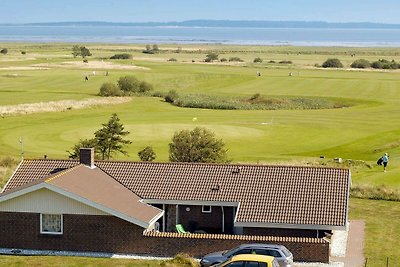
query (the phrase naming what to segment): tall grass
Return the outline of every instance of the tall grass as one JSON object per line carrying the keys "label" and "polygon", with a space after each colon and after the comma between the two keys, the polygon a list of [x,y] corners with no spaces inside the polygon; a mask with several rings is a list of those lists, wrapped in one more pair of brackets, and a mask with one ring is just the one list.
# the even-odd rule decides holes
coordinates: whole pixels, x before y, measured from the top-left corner
{"label": "tall grass", "polygon": [[396,201],[400,201],[400,190],[398,189],[391,188],[387,186],[383,185],[379,186],[363,185],[356,185],[351,187],[350,196],[354,198],[367,199],[377,200]]}
{"label": "tall grass", "polygon": [[270,96],[266,97],[256,94],[249,98],[228,97],[216,96],[201,94],[176,94],[173,99],[168,98],[168,102],[180,107],[213,109],[226,110],[297,110],[320,109],[327,109],[349,107],[355,104],[347,100],[333,99],[329,98],[313,97],[280,96]]}
{"label": "tall grass", "polygon": [[0,160],[0,192],[4,186],[11,175],[13,171],[16,167],[18,163],[17,160],[11,157],[8,156],[1,159]]}

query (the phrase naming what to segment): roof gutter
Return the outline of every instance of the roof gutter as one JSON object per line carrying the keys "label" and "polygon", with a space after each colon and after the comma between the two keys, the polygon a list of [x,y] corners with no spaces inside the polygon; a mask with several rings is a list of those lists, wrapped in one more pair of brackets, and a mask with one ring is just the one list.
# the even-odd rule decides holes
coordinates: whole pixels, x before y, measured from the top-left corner
{"label": "roof gutter", "polygon": [[346,225],[339,226],[331,225],[326,225],[304,224],[298,224],[276,223],[272,223],[250,222],[234,222],[234,226],[237,227],[241,227],[262,228],[279,228],[290,229],[321,230],[346,230]]}

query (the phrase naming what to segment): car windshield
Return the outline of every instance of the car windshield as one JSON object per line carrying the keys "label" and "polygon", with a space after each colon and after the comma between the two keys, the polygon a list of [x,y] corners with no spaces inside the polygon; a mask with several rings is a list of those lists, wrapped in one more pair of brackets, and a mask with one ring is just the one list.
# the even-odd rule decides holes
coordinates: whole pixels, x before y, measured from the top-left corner
{"label": "car windshield", "polygon": [[238,248],[234,248],[234,249],[224,251],[222,254],[222,255],[227,256],[231,255],[232,254],[238,250]]}

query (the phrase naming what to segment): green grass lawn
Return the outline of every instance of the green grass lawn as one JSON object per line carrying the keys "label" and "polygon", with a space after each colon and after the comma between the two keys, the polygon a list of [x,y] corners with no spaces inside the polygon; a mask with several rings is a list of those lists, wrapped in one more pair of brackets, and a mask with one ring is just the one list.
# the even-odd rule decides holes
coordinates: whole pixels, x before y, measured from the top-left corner
{"label": "green grass lawn", "polygon": [[[168,104],[160,98],[136,97],[129,103],[60,112],[0,117],[0,157],[11,156],[18,159],[20,151],[19,138],[24,138],[25,158],[40,158],[46,155],[50,158],[67,158],[67,151],[81,138],[88,138],[108,120],[112,113],[117,113],[125,126],[131,133],[128,138],[134,142],[127,148],[130,156],[114,155],[117,160],[138,160],[137,152],[146,146],[152,146],[157,154],[157,161],[168,161],[168,145],[175,131],[202,126],[210,129],[227,144],[229,158],[234,162],[296,164],[311,162],[323,162],[319,156],[324,156],[327,160],[337,157],[364,161],[372,167],[352,167],[352,180],[355,185],[387,186],[391,188],[400,188],[400,76],[398,71],[373,71],[323,70],[312,67],[316,63],[320,64],[329,57],[337,57],[347,66],[356,59],[365,58],[372,61],[381,58],[400,60],[400,48],[382,48],[265,47],[247,46],[193,45],[182,46],[182,53],[175,53],[175,45],[160,45],[163,53],[152,55],[140,53],[144,46],[138,45],[87,45],[94,55],[88,61],[102,61],[117,53],[126,52],[133,54],[133,61],[116,60],[111,62],[122,65],[134,65],[147,68],[130,70],[108,69],[110,76],[98,75],[84,83],[83,77],[92,69],[62,68],[50,65],[70,61],[82,61],[71,57],[71,44],[20,44],[10,43],[1,45],[9,48],[9,54],[0,57],[0,106],[70,99],[79,100],[95,97],[102,83],[116,81],[121,76],[130,74],[153,84],[156,91],[165,92],[175,90],[179,93],[197,93],[220,96],[249,97],[257,93],[266,96],[291,96],[330,97],[354,101],[357,105],[349,108],[318,110],[216,110],[181,108]],[[399,231],[397,226],[400,204],[395,202],[375,201],[352,199],[350,205],[350,219],[365,219],[367,224],[366,256],[376,263],[368,266],[381,266],[382,257],[400,258],[395,248],[399,246]],[[200,63],[211,50],[226,58],[237,56],[246,61],[240,64]],[[376,159],[386,152],[390,154],[388,172],[384,173],[381,166],[375,166]],[[36,70],[22,70],[18,68],[46,62],[50,69]],[[269,60],[292,60],[293,65],[269,64]],[[45,257],[54,265],[63,264],[60,258]],[[99,259],[94,265],[98,266],[107,265],[113,260]],[[12,257],[12,266],[19,266],[19,257]],[[265,60],[260,64],[251,63],[256,56]],[[0,264],[11,258],[0,255]],[[166,61],[172,57],[178,59],[176,63]],[[135,264],[131,262],[116,261],[120,264]],[[258,78],[255,71],[260,71],[262,75]],[[27,51],[26,55],[19,54],[21,50]],[[38,259],[37,264],[44,262]]]}
{"label": "green grass lawn", "polygon": [[[161,262],[160,261],[146,260],[139,260],[117,259],[93,258],[78,257],[60,256],[0,256],[0,266],[18,267],[21,266],[41,266],[46,267],[55,266],[60,267],[64,266],[73,267],[78,267],[82,266],[93,267],[103,266],[106,267],[110,266],[143,267],[159,267]],[[176,265],[176,267],[181,267],[177,265]]]}
{"label": "green grass lawn", "polygon": [[358,219],[365,220],[366,224],[364,246],[364,253],[366,258],[368,258],[368,266],[386,266],[386,258],[389,257],[390,265],[388,266],[400,266],[398,262],[400,255],[400,230],[399,226],[400,216],[400,202],[379,201],[358,199],[350,199],[350,211],[349,215],[350,219]]}

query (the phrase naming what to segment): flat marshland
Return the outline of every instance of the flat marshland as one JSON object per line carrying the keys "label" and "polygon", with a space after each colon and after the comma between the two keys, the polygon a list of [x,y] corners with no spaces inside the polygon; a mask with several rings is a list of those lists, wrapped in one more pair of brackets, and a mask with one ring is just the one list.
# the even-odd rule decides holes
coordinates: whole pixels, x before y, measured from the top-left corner
{"label": "flat marshland", "polygon": [[[23,141],[25,158],[67,158],[67,151],[81,138],[89,138],[113,113],[117,113],[127,130],[131,132],[129,138],[133,143],[126,148],[130,156],[114,155],[117,160],[139,160],[136,153],[146,146],[152,146],[157,156],[156,161],[168,161],[168,145],[175,131],[200,126],[210,129],[227,144],[229,158],[234,162],[268,164],[286,164],[351,167],[353,186],[385,187],[389,190],[400,190],[400,116],[400,72],[396,70],[351,69],[350,65],[354,60],[363,58],[373,62],[379,59],[400,61],[400,48],[353,48],[269,46],[177,45],[159,45],[160,52],[153,54],[143,53],[144,45],[132,45],[82,44],[89,48],[93,55],[88,58],[89,63],[83,63],[80,57],[72,58],[72,44],[49,44],[1,43],[0,47],[8,48],[8,53],[0,56],[0,159],[10,157],[16,161],[0,161],[0,172],[3,176],[3,186],[10,172],[5,170],[9,166],[15,166],[20,156],[20,137]],[[258,94],[263,100],[295,98],[330,101],[339,105],[317,108],[236,109],[238,110],[179,107],[166,102],[163,97],[143,96],[133,96],[127,101],[116,103],[96,95],[104,82],[116,82],[120,76],[131,75],[152,84],[157,95],[164,95],[174,89],[180,96],[206,96],[211,99],[251,99]],[[396,238],[390,242],[383,242],[385,235],[400,236],[398,228],[376,230],[375,214],[371,200],[351,199],[350,219],[362,218],[367,221],[366,257],[384,259],[385,252],[400,246]],[[344,69],[324,69],[319,67],[327,58],[339,58],[344,65]],[[390,159],[387,174],[375,162],[385,152],[389,153]],[[218,54],[218,59],[227,58],[226,62],[205,63],[204,58],[211,52]],[[110,60],[111,55],[126,53],[133,55],[131,60]],[[376,205],[398,209],[398,202],[377,201]],[[68,103],[58,109],[43,110],[43,106],[51,106],[47,103]],[[390,214],[382,213],[379,221],[393,225]],[[97,98],[99,104],[76,107],[75,103],[83,103]],[[28,104],[29,113],[19,112],[18,106]],[[256,57],[262,58],[263,63],[252,63]],[[334,158],[343,158],[343,164],[335,163]],[[393,252],[389,257],[400,257],[399,252]],[[228,60],[235,57],[241,58],[242,62]],[[377,246],[383,249],[378,253],[373,247]]]}

